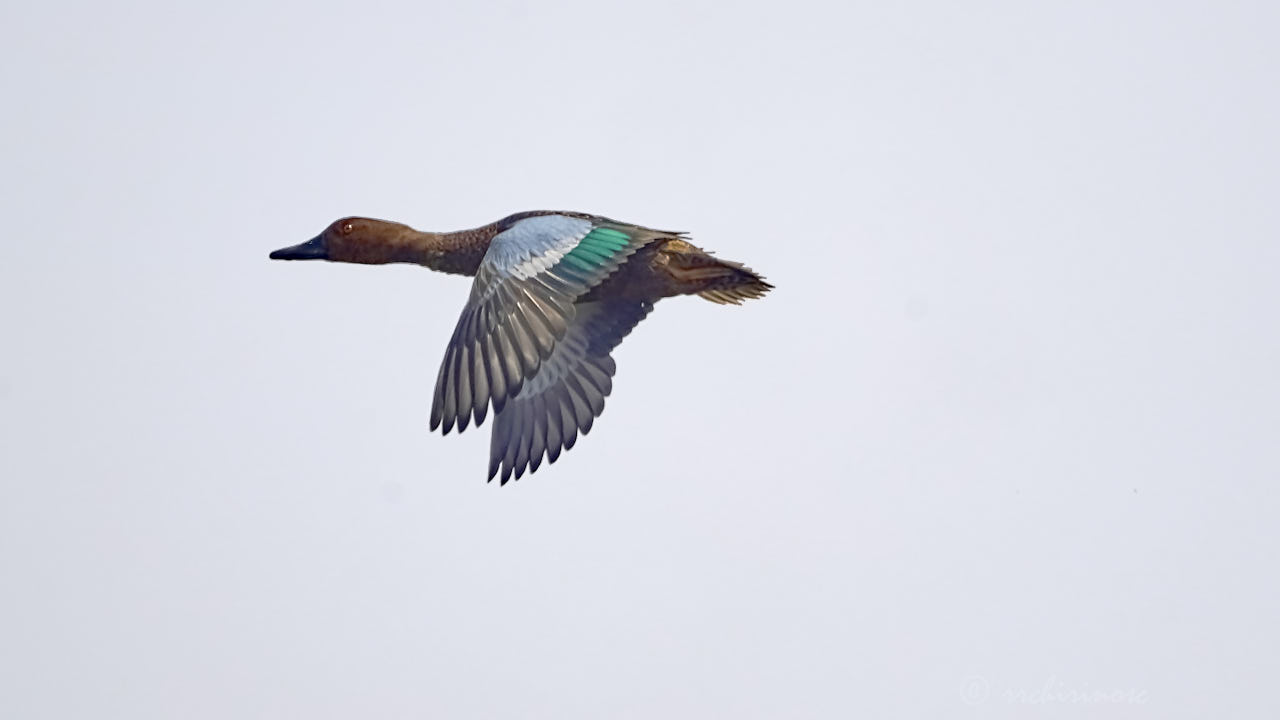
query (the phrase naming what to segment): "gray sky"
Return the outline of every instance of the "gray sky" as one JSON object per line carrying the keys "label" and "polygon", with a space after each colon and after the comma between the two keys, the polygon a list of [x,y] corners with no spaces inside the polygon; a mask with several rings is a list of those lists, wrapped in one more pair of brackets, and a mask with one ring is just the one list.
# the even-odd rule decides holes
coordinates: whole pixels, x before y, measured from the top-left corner
{"label": "gray sky", "polygon": [[[1276,717],[1280,335],[1280,149],[1274,3],[680,3],[202,4],[9,3],[2,11],[0,187],[7,227],[0,257],[0,317],[7,337],[0,369],[0,716],[20,718]],[[489,428],[443,438],[426,433],[432,386],[468,282],[417,268],[268,262],[267,251],[307,239],[340,215],[363,214],[446,231],[545,206],[690,231],[699,244],[762,271],[779,289],[738,309],[687,298],[664,301],[620,349],[614,396],[594,431],[555,465],[506,488],[484,484]]]}

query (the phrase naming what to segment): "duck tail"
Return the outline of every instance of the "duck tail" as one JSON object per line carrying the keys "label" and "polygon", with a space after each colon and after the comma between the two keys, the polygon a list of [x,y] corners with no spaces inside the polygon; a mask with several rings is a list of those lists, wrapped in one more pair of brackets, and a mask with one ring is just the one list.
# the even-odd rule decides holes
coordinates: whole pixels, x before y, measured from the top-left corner
{"label": "duck tail", "polygon": [[663,268],[669,279],[665,296],[695,294],[709,301],[719,304],[740,304],[745,300],[759,298],[774,287],[761,276],[743,264],[718,258],[711,253],[693,245],[683,238],[672,238],[663,243],[658,250],[659,256],[657,266]]}
{"label": "duck tail", "polygon": [[706,270],[716,270],[704,277],[710,287],[697,293],[698,296],[718,304],[740,304],[746,300],[759,298],[775,287],[766,281],[764,277],[742,264],[717,258],[714,265]]}

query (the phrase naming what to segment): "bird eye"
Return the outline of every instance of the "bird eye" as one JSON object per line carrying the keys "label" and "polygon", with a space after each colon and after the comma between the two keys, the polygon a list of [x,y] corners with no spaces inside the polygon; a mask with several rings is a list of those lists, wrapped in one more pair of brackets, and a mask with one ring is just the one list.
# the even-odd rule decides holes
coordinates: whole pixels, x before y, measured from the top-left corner
{"label": "bird eye", "polygon": [[353,231],[354,227],[353,223],[348,222],[341,225],[341,233],[344,235],[348,235]]}

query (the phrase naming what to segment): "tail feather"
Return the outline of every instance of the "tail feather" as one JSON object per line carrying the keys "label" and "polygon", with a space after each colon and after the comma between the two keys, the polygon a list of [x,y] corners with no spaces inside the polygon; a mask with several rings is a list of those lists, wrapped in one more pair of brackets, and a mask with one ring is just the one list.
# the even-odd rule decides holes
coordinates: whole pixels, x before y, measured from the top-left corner
{"label": "tail feather", "polygon": [[760,298],[774,287],[761,276],[741,263],[717,259],[713,268],[717,270],[715,274],[705,278],[710,287],[697,293],[701,297],[714,303],[739,305],[746,300]]}
{"label": "tail feather", "polygon": [[773,288],[763,277],[741,263],[721,259],[681,238],[667,240],[656,250],[659,255],[657,262],[669,280],[664,296],[691,294],[696,294],[712,302],[720,304],[739,304],[746,300],[760,297]]}

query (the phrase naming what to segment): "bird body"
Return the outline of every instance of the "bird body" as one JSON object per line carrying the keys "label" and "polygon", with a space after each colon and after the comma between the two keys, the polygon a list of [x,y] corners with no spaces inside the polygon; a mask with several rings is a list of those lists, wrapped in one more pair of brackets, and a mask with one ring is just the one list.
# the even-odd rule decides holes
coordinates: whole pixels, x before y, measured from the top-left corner
{"label": "bird body", "polygon": [[662,298],[693,293],[713,302],[736,304],[762,295],[773,287],[745,266],[716,258],[689,242],[683,233],[662,231],[578,212],[534,211],[516,214],[479,228],[451,233],[420,232],[399,223],[353,217],[340,219],[307,243],[272,252],[271,259],[319,259],[366,264],[409,262],[444,272],[475,276],[471,294],[449,343],[438,376],[431,414],[431,429],[464,431],[469,424],[481,425],[491,405],[494,410],[489,479],[501,471],[501,484],[538,469],[544,456],[552,463],[592,427],[611,391],[615,365],[610,353]]}

